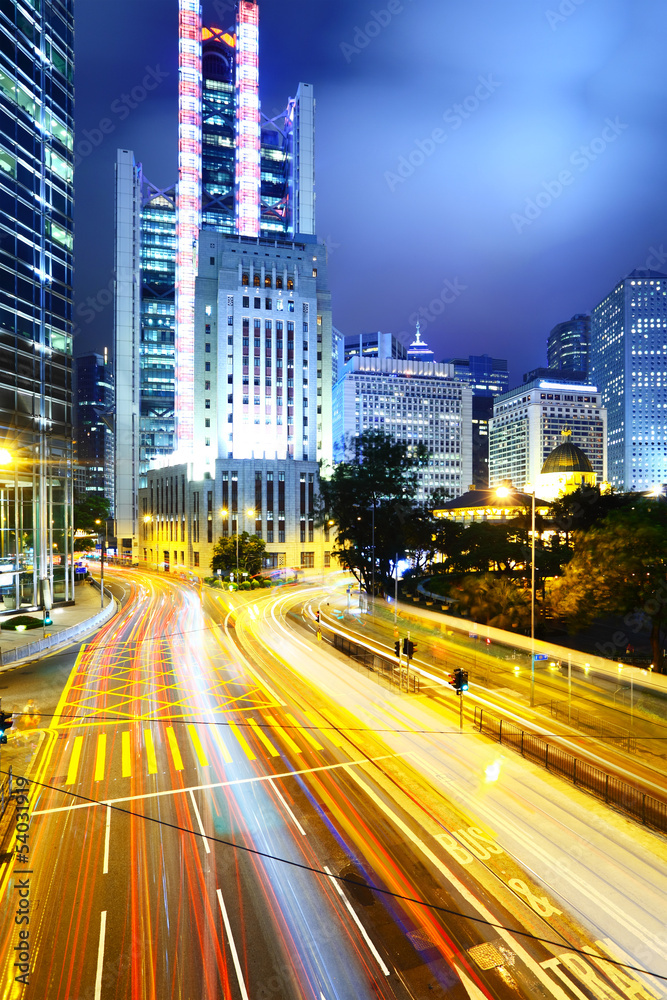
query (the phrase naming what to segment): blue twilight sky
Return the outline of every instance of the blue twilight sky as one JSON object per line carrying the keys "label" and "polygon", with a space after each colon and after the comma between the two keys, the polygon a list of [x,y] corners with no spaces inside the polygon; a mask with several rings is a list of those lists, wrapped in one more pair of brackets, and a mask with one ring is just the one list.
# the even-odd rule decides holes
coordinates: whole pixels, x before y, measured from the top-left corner
{"label": "blue twilight sky", "polygon": [[[346,334],[379,329],[410,335],[417,317],[436,357],[485,352],[509,360],[513,384],[530,368],[546,363],[546,337],[554,324],[593,307],[632,268],[646,266],[667,270],[667,204],[664,191],[667,154],[667,4],[653,0],[368,0],[260,0],[261,45],[260,84],[263,111],[278,112],[301,80],[314,84],[317,103],[316,163],[318,232],[329,245],[334,324]],[[132,148],[154,184],[167,186],[176,179],[177,71],[177,0],[76,0],[76,250],[77,354],[111,344],[113,311],[109,303],[113,264],[113,166],[117,147]],[[232,0],[204,0],[204,22],[229,25]]]}

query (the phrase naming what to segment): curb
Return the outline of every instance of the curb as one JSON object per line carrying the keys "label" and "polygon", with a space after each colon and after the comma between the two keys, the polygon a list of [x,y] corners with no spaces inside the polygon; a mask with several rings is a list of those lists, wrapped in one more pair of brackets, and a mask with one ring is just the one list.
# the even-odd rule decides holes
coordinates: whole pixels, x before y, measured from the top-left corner
{"label": "curb", "polygon": [[111,599],[105,608],[99,611],[96,615],[51,636],[12,650],[0,652],[0,672],[34,658],[45,651],[52,651],[62,646],[68,645],[74,640],[90,632],[98,629],[117,613],[119,609],[118,603],[114,597],[110,595]]}

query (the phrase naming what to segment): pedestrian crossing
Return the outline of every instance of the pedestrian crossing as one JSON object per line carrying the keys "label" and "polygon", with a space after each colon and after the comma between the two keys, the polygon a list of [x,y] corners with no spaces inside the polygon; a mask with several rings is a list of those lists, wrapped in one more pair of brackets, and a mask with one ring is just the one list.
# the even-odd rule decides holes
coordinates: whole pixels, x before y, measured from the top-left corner
{"label": "pedestrian crossing", "polygon": [[258,719],[248,715],[242,720],[213,725],[199,725],[187,723],[136,725],[115,734],[91,732],[71,737],[66,744],[63,764],[64,786],[74,785],[90,772],[85,769],[90,761],[94,783],[112,776],[130,778],[143,774],[156,775],[161,770],[185,771],[185,761],[196,761],[204,768],[221,762],[230,765],[243,761],[271,760],[285,756],[326,751],[332,745],[346,750],[348,743],[335,728],[328,728],[314,713],[304,712],[306,723],[300,723],[294,715],[286,712],[281,720],[268,713]]}

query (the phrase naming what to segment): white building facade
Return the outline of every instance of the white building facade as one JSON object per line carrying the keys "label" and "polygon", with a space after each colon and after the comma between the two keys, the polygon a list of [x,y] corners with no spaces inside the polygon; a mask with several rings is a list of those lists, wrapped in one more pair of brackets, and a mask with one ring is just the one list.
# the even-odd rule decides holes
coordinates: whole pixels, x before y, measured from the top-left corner
{"label": "white building facade", "polygon": [[354,356],[345,366],[333,392],[333,420],[334,462],[345,461],[347,441],[370,429],[381,431],[412,449],[419,444],[425,445],[429,453],[428,463],[418,471],[419,499],[424,500],[438,487],[455,497],[466,491],[472,481],[472,393],[470,387],[454,379],[450,365],[390,358],[379,359]]}
{"label": "white building facade", "polygon": [[547,456],[562,442],[562,431],[571,431],[570,441],[587,454],[599,483],[607,480],[607,415],[597,388],[593,385],[537,379],[502,394],[494,403],[494,415],[490,423],[489,458],[489,478],[491,489],[509,479],[518,490],[529,489],[536,484]]}

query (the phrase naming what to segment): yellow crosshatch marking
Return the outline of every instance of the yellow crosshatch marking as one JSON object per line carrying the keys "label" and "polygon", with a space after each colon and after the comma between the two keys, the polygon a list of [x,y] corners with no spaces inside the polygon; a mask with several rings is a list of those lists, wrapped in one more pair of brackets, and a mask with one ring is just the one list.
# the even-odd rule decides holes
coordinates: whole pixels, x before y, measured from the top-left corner
{"label": "yellow crosshatch marking", "polygon": [[271,726],[273,728],[279,732],[287,744],[293,751],[293,752],[301,754],[302,750],[295,742],[287,732],[282,728],[274,717],[267,715],[267,719]]}
{"label": "yellow crosshatch marking", "polygon": [[285,713],[287,718],[295,728],[295,730],[300,732],[303,738],[309,742],[315,749],[322,750],[323,748],[316,740],[308,730],[308,729],[302,726],[294,716],[289,713]]}
{"label": "yellow crosshatch marking", "polygon": [[104,775],[106,756],[106,734],[99,734],[98,737],[94,780],[98,781],[103,779]]}
{"label": "yellow crosshatch marking", "polygon": [[271,756],[275,757],[280,755],[278,750],[273,745],[265,734],[263,730],[254,719],[249,719],[250,724],[257,736],[267,749]]}
{"label": "yellow crosshatch marking", "polygon": [[247,757],[251,760],[255,760],[256,756],[236,725],[230,721],[229,728],[233,733]]}

